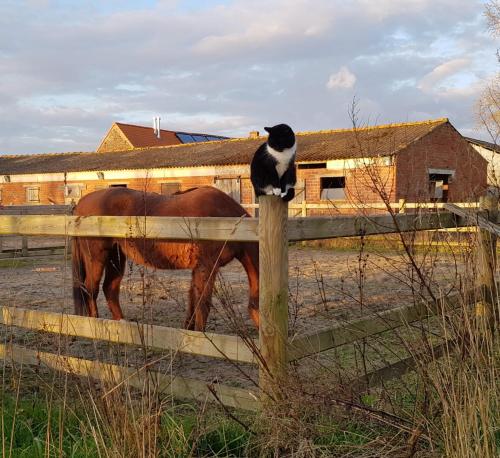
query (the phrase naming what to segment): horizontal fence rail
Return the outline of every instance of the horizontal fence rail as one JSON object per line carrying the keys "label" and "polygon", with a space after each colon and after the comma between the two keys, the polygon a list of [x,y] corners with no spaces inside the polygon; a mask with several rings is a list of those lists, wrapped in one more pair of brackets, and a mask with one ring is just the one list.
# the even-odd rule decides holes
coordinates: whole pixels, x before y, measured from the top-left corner
{"label": "horizontal fence rail", "polygon": [[361,319],[338,324],[331,328],[306,335],[300,335],[291,340],[288,356],[289,361],[293,361],[325,351],[372,336],[409,324],[443,313],[458,306],[462,297],[459,293],[442,298],[435,302],[422,302],[418,304],[398,307]]}
{"label": "horizontal fence rail", "polygon": [[[307,217],[310,210],[318,210],[331,212],[342,211],[363,211],[365,212],[369,210],[384,211],[388,212],[389,210],[401,213],[410,210],[421,210],[425,209],[434,210],[445,208],[446,203],[440,202],[406,202],[403,198],[398,202],[392,202],[388,203],[380,202],[367,203],[345,202],[339,202],[335,201],[318,203],[312,203],[305,200],[299,203],[290,202],[288,207],[290,215],[303,217]],[[478,202],[460,202],[454,204],[462,208],[478,208]],[[259,204],[255,203],[251,204],[241,204],[245,209],[254,210],[259,208]]]}
{"label": "horizontal fence rail", "polygon": [[136,369],[103,362],[56,354],[34,350],[11,344],[0,344],[0,359],[9,359],[21,365],[42,366],[77,376],[88,377],[108,383],[115,386],[124,383],[140,390],[144,389],[147,379],[155,383],[159,391],[168,393],[176,398],[202,401],[213,400],[214,395],[223,404],[229,407],[239,408],[247,410],[257,410],[259,404],[258,395],[255,390],[233,387],[217,383],[209,383],[197,380],[168,375],[148,370],[147,366]]}
{"label": "horizontal fence rail", "polygon": [[[407,202],[402,200],[398,202],[391,202],[388,204],[382,202],[364,203],[334,202],[312,203],[305,201],[298,203],[288,203],[289,210],[351,210],[387,210],[388,206],[393,210],[397,211],[407,209],[444,209],[447,203],[440,202]],[[71,214],[73,207],[72,205],[57,205],[26,205],[0,206],[0,215],[48,215]],[[478,208],[478,202],[458,202],[453,204],[462,208]],[[251,204],[241,203],[242,208],[253,209],[259,208],[259,204],[255,203]]]}
{"label": "horizontal fence rail", "polygon": [[0,206],[0,215],[48,215],[71,214],[73,206],[69,205],[29,205],[21,206],[15,205],[13,206]]}
{"label": "horizontal fence rail", "polygon": [[14,307],[0,307],[0,324],[34,330],[123,344],[137,345],[147,347],[225,359],[241,362],[250,363],[256,363],[254,354],[258,346],[258,342],[252,339],[244,340],[240,337],[195,331],[122,321],[118,321],[99,318],[90,319],[86,317],[52,312],[45,312]]}
{"label": "horizontal fence rail", "polygon": [[19,249],[0,250],[0,259],[16,259],[22,257],[40,257],[62,255],[69,254],[70,250],[69,249],[71,245],[66,246],[68,247],[63,246],[55,247],[47,247],[29,248],[29,247],[25,250]]}
{"label": "horizontal fence rail", "polygon": [[224,241],[228,240],[247,241],[258,241],[258,220],[252,218],[224,217],[168,217],[114,216],[49,216],[26,215],[24,216],[0,216],[0,235],[40,235],[63,236],[100,237],[131,238],[148,238],[170,240],[201,240]]}
{"label": "horizontal fence rail", "polygon": [[288,223],[288,233],[290,241],[308,240],[381,234],[387,234],[392,233],[457,227],[465,225],[465,220],[449,212],[440,213],[408,214],[386,215],[359,216],[318,217],[298,218],[290,219]]}
{"label": "horizontal fence rail", "polygon": [[[35,235],[97,237],[132,238],[144,238],[185,241],[193,240],[208,241],[258,241],[258,218],[170,217],[106,216],[42,216],[32,215],[16,216],[0,216],[0,235]],[[426,213],[362,216],[350,216],[295,218],[288,219],[288,240],[294,241],[393,233],[400,232],[462,227],[472,224],[469,219],[450,212]]]}

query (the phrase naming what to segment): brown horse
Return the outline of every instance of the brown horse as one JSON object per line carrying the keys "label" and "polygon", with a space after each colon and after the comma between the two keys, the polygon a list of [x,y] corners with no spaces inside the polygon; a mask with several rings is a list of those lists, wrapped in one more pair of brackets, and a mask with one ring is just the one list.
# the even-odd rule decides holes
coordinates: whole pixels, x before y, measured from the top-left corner
{"label": "brown horse", "polygon": [[[120,284],[124,274],[127,257],[136,263],[159,269],[192,269],[192,280],[189,295],[189,304],[185,324],[187,329],[204,330],[211,305],[211,299],[217,270],[235,258],[241,262],[247,273],[249,284],[249,313],[256,326],[260,325],[258,308],[259,284],[258,244],[254,242],[182,242],[141,239],[77,237],[73,239],[73,294],[76,314],[98,317],[98,312],[96,303],[101,279],[104,272],[103,291],[114,320],[124,319],[119,302]],[[239,217],[248,215],[242,207],[226,194],[219,190],[211,187],[196,188],[169,196],[116,187],[91,193],[83,197],[72,212],[79,216],[99,215],[120,216],[172,216],[195,217]]]}

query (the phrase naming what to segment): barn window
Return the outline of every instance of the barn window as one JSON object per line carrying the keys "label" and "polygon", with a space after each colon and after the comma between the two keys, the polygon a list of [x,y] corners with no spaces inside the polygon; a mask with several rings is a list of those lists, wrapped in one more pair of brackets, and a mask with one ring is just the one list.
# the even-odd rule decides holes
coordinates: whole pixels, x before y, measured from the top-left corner
{"label": "barn window", "polygon": [[345,199],[345,176],[337,176],[335,177],[321,177],[320,182],[320,196],[321,200],[341,200]]}
{"label": "barn window", "polygon": [[449,183],[450,183],[454,173],[454,171],[438,170],[434,170],[430,169],[428,177],[429,177],[429,197],[432,202],[447,202],[448,200]]}
{"label": "barn window", "polygon": [[112,184],[108,186],[112,188],[115,187],[122,187],[127,188],[127,184]]}
{"label": "barn window", "polygon": [[40,201],[40,188],[38,187],[27,187],[26,190],[26,201],[29,203],[39,203]]}
{"label": "barn window", "polygon": [[161,193],[162,195],[166,195],[168,196],[180,191],[181,189],[181,183],[177,182],[169,182],[165,183],[161,183]]}
{"label": "barn window", "polygon": [[222,178],[216,177],[214,182],[215,187],[221,190],[233,198],[236,202],[241,203],[241,193],[240,178]]}

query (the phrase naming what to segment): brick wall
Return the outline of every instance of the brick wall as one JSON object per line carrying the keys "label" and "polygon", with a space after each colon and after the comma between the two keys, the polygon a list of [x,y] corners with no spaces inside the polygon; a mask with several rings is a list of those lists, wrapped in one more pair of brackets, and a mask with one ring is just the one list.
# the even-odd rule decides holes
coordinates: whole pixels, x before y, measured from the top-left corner
{"label": "brick wall", "polygon": [[[363,172],[359,170],[336,171],[324,169],[307,169],[298,171],[298,182],[305,182],[306,192],[306,200],[310,203],[329,203],[320,199],[320,183],[321,177],[346,175],[346,191],[347,199],[338,203],[377,202],[382,201],[372,189],[371,182]],[[189,177],[160,179],[156,178],[146,179],[135,179],[68,181],[67,185],[80,185],[82,196],[94,191],[114,185],[125,185],[129,188],[143,191],[161,193],[161,183],[170,182],[176,182],[181,183],[181,190],[202,186],[213,186],[215,177],[211,176]],[[65,199],[64,192],[64,181],[47,183],[5,183],[0,185],[2,192],[2,205],[24,205],[29,204],[26,200],[26,187],[31,186],[39,187],[40,204],[46,204],[55,203],[60,204],[69,203],[71,199]],[[251,204],[255,202],[253,188],[249,177],[242,177],[240,181],[241,203],[246,204]],[[391,168],[381,168],[380,172],[383,176],[392,177]],[[313,211],[308,214],[331,214],[331,211]]]}
{"label": "brick wall", "polygon": [[410,202],[428,202],[430,197],[428,168],[454,170],[456,174],[449,184],[448,201],[457,202],[477,199],[479,195],[484,194],[487,186],[487,163],[450,124],[444,124],[396,156],[396,184],[397,188],[396,199],[405,199]]}
{"label": "brick wall", "polygon": [[[1,195],[1,199],[0,204],[5,205],[17,205],[42,204],[49,205],[52,203],[60,204],[64,203],[64,186],[62,182],[48,182],[46,183],[5,183],[0,185]],[[39,202],[27,202],[27,188],[38,188]]]}
{"label": "brick wall", "polygon": [[105,138],[97,151],[97,152],[112,151],[122,151],[132,149],[129,143],[124,139],[117,126],[113,126]]}
{"label": "brick wall", "polygon": [[[51,203],[60,204],[68,203],[64,195],[64,182],[59,182],[37,183],[6,183],[0,184],[1,196],[0,204],[5,205],[50,205]],[[94,191],[114,185],[125,184],[129,188],[143,191],[161,193],[161,183],[170,182],[177,182],[181,183],[181,190],[186,190],[190,188],[201,186],[210,186],[214,184],[214,177],[209,176],[205,177],[188,177],[184,178],[152,179],[142,179],[99,180],[85,181],[68,181],[67,185],[81,185],[82,196]],[[35,187],[39,188],[39,202],[27,202],[27,193],[26,188]]]}
{"label": "brick wall", "polygon": [[[332,208],[325,210],[312,209],[308,210],[308,215],[330,215],[334,213],[352,213],[352,210],[339,209],[335,209],[335,204],[351,204],[355,208],[357,204],[381,203],[383,201],[380,195],[379,190],[386,193],[393,202],[395,198],[395,172],[393,166],[362,166],[357,169],[343,169],[336,170],[323,168],[319,169],[299,169],[297,174],[298,182],[304,181],[306,190],[306,202],[312,204],[327,204]],[[345,176],[345,199],[341,200],[321,200],[321,177]]]}

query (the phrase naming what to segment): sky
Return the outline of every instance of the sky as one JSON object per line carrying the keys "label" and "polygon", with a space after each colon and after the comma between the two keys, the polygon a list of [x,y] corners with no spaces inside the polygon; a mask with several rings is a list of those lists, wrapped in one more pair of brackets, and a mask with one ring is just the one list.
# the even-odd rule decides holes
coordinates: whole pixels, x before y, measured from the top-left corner
{"label": "sky", "polygon": [[499,70],[495,52],[500,45],[488,33],[484,15],[484,0],[99,0],[91,1],[51,0],[0,0],[0,154],[94,151],[114,121],[151,126],[154,116],[161,116],[162,128],[234,136],[247,136],[250,131],[285,122],[297,132],[350,127],[349,108],[355,100],[360,125],[405,122],[447,117],[463,135],[488,139],[475,120],[473,107],[484,85]]}

